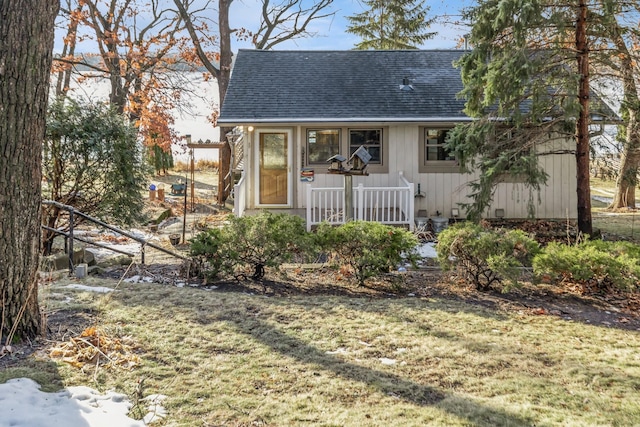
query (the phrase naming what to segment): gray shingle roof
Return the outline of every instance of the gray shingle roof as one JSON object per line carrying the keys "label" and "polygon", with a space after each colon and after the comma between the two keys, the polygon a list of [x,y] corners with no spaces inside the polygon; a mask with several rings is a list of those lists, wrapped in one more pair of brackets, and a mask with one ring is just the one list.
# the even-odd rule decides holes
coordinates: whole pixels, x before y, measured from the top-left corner
{"label": "gray shingle roof", "polygon": [[[463,112],[464,101],[455,97],[462,88],[460,73],[452,64],[465,52],[448,50],[348,51],[275,51],[239,50],[218,122],[222,124],[339,121],[383,121],[396,122],[469,120]],[[404,78],[409,79],[412,90],[401,90]]]}

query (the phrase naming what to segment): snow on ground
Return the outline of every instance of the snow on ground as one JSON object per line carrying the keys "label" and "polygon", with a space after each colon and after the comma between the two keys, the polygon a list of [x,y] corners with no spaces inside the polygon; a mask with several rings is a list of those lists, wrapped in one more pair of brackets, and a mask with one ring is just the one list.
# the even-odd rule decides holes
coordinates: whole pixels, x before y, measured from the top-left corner
{"label": "snow on ground", "polygon": [[0,385],[0,427],[48,427],[52,426],[71,427],[143,427],[166,416],[166,412],[160,404],[165,397],[160,395],[147,396],[146,403],[149,407],[149,413],[141,420],[135,420],[126,416],[132,406],[125,395],[112,392],[100,393],[90,388],[82,386],[69,388],[55,393],[47,393],[40,391],[40,386],[32,380],[27,378],[17,378]]}
{"label": "snow on ground", "polygon": [[66,288],[84,291],[102,293],[108,293],[114,291],[114,289],[113,288],[97,286],[90,286],[78,284],[70,284],[63,287]]}
{"label": "snow on ground", "polygon": [[436,242],[427,242],[421,244],[417,246],[418,254],[423,258],[437,258],[436,246]]}

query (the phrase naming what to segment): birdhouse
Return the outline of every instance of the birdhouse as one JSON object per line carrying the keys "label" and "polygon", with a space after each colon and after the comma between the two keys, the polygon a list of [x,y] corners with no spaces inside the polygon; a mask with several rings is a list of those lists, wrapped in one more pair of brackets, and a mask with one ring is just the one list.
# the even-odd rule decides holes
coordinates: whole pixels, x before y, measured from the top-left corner
{"label": "birdhouse", "polygon": [[337,154],[328,159],[327,162],[330,163],[329,170],[330,171],[343,171],[344,167],[343,162],[347,160],[343,155]]}
{"label": "birdhouse", "polygon": [[366,149],[364,146],[360,146],[353,154],[349,160],[352,165],[352,171],[364,171],[366,167],[370,161],[372,156]]}

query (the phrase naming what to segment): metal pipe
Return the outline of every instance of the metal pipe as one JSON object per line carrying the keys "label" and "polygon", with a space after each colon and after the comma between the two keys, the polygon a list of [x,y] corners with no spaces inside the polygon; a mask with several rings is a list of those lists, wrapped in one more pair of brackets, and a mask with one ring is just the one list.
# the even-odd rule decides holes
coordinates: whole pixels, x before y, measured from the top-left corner
{"label": "metal pipe", "polygon": [[[109,250],[129,256],[134,257],[135,255],[131,253],[105,245],[86,239],[74,235],[73,239],[98,247]],[[61,230],[59,230],[43,225],[42,224],[42,228],[64,236],[68,239],[68,233]]]}
{"label": "metal pipe", "polygon": [[44,200],[43,199],[42,204],[50,204],[69,211],[81,216],[97,224],[138,242],[173,256],[185,260],[189,258],[180,254],[179,254],[166,249],[160,246],[150,242],[145,239],[135,236],[130,233],[108,224],[96,218],[94,218],[77,210],[72,206],[66,205],[56,201]]}

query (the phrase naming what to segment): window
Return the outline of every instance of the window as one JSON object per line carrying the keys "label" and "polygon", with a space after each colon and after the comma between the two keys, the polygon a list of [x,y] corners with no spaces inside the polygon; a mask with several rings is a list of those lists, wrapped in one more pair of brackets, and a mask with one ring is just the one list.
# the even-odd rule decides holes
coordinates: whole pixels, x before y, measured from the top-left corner
{"label": "window", "polygon": [[327,160],[335,155],[340,153],[340,129],[307,129],[307,160],[308,164],[325,164]]}
{"label": "window", "polygon": [[360,146],[364,146],[371,156],[369,164],[380,165],[382,164],[383,143],[382,137],[382,129],[349,129],[349,158]]}
{"label": "window", "polygon": [[446,138],[450,128],[435,128],[427,127],[422,129],[420,136],[420,157],[421,161],[419,167],[419,173],[459,173],[460,169],[454,154],[445,147]]}
{"label": "window", "polygon": [[425,161],[455,161],[455,156],[444,146],[448,130],[446,129],[425,129],[425,157],[426,155]]}

